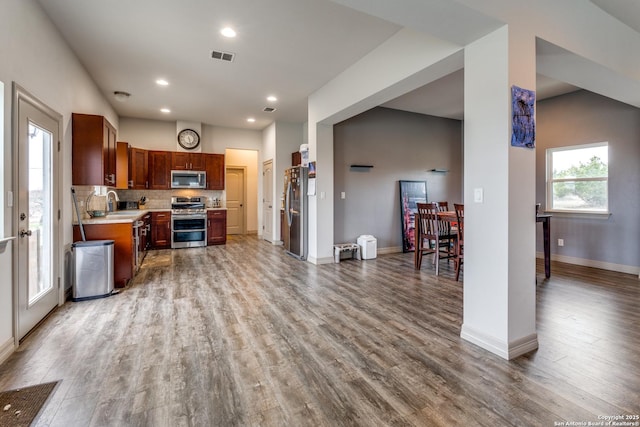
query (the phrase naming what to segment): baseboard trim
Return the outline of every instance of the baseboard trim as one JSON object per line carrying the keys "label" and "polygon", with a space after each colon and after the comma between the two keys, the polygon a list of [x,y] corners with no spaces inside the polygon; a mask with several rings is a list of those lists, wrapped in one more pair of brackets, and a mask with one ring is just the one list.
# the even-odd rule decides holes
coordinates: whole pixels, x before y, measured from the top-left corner
{"label": "baseboard trim", "polygon": [[537,338],[537,333],[534,333],[516,340],[509,343],[509,360],[513,359],[530,352],[536,350],[539,346]]}
{"label": "baseboard trim", "polygon": [[317,265],[334,263],[334,258],[332,257],[317,258],[309,256],[308,255],[307,260],[307,261],[313,264]]}
{"label": "baseboard trim", "polygon": [[4,363],[15,350],[15,346],[14,339],[12,336],[11,338],[4,342],[0,347],[0,364]]}
{"label": "baseboard trim", "polygon": [[[552,260],[569,264],[577,265],[596,268],[629,274],[638,275],[640,278],[640,267],[618,264],[595,260],[592,260],[574,257],[562,255],[552,254],[551,257]],[[536,257],[542,259],[545,255],[541,252],[537,252]]]}
{"label": "baseboard trim", "polygon": [[534,333],[516,340],[506,343],[486,334],[480,332],[468,326],[463,324],[460,337],[478,346],[507,360],[511,360],[538,348],[537,334]]}
{"label": "baseboard trim", "polygon": [[378,248],[377,250],[377,254],[383,255],[388,254],[401,253],[402,251],[402,247],[400,246],[396,246],[398,247],[392,247]]}

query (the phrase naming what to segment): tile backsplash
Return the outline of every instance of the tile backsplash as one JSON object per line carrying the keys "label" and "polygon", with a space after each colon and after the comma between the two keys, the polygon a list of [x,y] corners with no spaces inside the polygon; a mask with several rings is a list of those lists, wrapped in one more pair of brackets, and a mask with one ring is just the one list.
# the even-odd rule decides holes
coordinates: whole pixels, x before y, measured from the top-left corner
{"label": "tile backsplash", "polygon": [[[214,200],[219,200],[220,207],[226,207],[226,194],[224,190],[199,190],[178,189],[174,190],[115,190],[118,195],[120,201],[139,201],[143,196],[147,198],[143,209],[171,209],[171,197],[176,196],[192,197],[195,196],[202,196],[206,197],[206,207],[214,207]],[[88,197],[93,192],[104,194],[112,188],[103,186],[74,186],[79,209],[82,219],[86,219],[90,217],[86,212],[86,202]],[[77,222],[75,207],[72,205],[73,221]]]}

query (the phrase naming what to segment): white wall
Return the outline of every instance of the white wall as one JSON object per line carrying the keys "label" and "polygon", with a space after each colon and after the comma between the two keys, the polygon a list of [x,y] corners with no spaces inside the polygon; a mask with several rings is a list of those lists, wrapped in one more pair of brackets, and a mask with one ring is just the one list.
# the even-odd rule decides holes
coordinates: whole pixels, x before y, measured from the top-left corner
{"label": "white wall", "polygon": [[263,147],[264,157],[263,161],[273,160],[273,190],[272,199],[274,208],[272,221],[273,241],[275,243],[279,242],[280,230],[281,226],[280,221],[280,212],[281,202],[284,195],[284,170],[291,166],[291,154],[299,150],[300,145],[303,144],[304,134],[304,125],[300,124],[280,122],[275,122],[263,130]]}
{"label": "white wall", "polygon": [[[2,119],[4,123],[3,168],[4,179],[3,194],[13,190],[13,169],[11,143],[11,85],[14,81],[41,101],[63,116],[61,200],[62,214],[62,247],[72,242],[71,183],[71,112],[105,115],[114,126],[118,126],[118,117],[108,102],[36,2],[32,0],[3,0],[0,18],[0,80],[6,84],[3,98],[4,112]],[[0,310],[0,345],[13,337],[13,314],[11,310]],[[0,280],[0,301],[12,301],[11,276],[11,266],[7,266]],[[13,209],[4,204],[2,208],[4,235],[14,235],[12,228]],[[60,270],[62,275],[64,255],[59,257],[61,263]]]}

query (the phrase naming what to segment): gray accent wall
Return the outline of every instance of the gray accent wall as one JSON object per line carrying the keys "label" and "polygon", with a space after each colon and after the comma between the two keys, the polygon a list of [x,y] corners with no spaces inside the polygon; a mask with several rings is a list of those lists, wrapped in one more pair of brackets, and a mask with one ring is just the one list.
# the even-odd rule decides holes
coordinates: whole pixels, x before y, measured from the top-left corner
{"label": "gray accent wall", "polygon": [[[447,119],[379,107],[334,125],[334,243],[355,242],[358,236],[365,234],[376,236],[378,249],[389,251],[402,251],[402,241],[400,215],[399,180],[421,180],[427,182],[427,196],[430,201],[447,201],[451,203],[461,203],[463,198],[462,183],[463,164],[462,135],[462,121]],[[351,168],[351,164],[372,165],[372,168]],[[429,169],[447,169],[448,172],[430,172]],[[346,198],[340,198],[343,191]]]}
{"label": "gray accent wall", "polygon": [[[536,191],[537,201],[545,205],[545,176],[546,162],[545,151],[549,148],[607,141],[609,145],[609,209],[611,213],[609,218],[595,219],[555,215],[551,221],[551,253],[561,260],[617,270],[637,273],[637,268],[617,268],[621,266],[640,267],[640,109],[610,99],[587,91],[579,91],[539,102],[537,106]],[[537,251],[542,252],[542,235],[538,229]],[[564,247],[557,246],[558,239],[564,239]],[[568,256],[575,259],[562,259]]]}

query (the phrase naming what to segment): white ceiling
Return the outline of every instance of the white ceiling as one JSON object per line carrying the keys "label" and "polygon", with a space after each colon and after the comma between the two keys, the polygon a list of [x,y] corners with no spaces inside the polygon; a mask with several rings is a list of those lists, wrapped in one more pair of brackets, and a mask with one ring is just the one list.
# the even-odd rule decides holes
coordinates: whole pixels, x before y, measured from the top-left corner
{"label": "white ceiling", "polygon": [[[371,3],[367,0],[273,0],[267,1],[243,0],[37,0],[54,23],[120,116],[172,121],[183,120],[235,128],[262,129],[275,120],[301,123],[307,120],[307,97],[398,31],[401,26],[338,4],[361,4],[363,8],[376,7],[381,16],[394,17],[394,2]],[[411,7],[422,9],[415,15],[412,26],[464,44],[496,28],[499,22],[450,0],[422,0]],[[461,70],[387,103],[386,107],[426,114],[461,119],[463,110],[463,71]],[[596,5],[634,29],[640,28],[640,0],[591,0]],[[578,89],[557,79],[538,74],[538,100]],[[236,54],[233,63],[210,59],[212,49]],[[224,39],[218,32],[225,25],[233,26],[239,35],[233,39]],[[130,100],[122,104],[113,98],[113,91],[131,92]],[[157,87],[156,78],[166,78],[171,84],[167,87]],[[266,101],[267,95],[276,95],[279,100],[272,104]],[[158,110],[164,106],[173,111],[167,116]],[[276,107],[276,112],[268,113],[262,111],[267,106]],[[245,120],[253,116],[257,121],[252,124]],[[458,25],[449,25],[454,18]]]}

